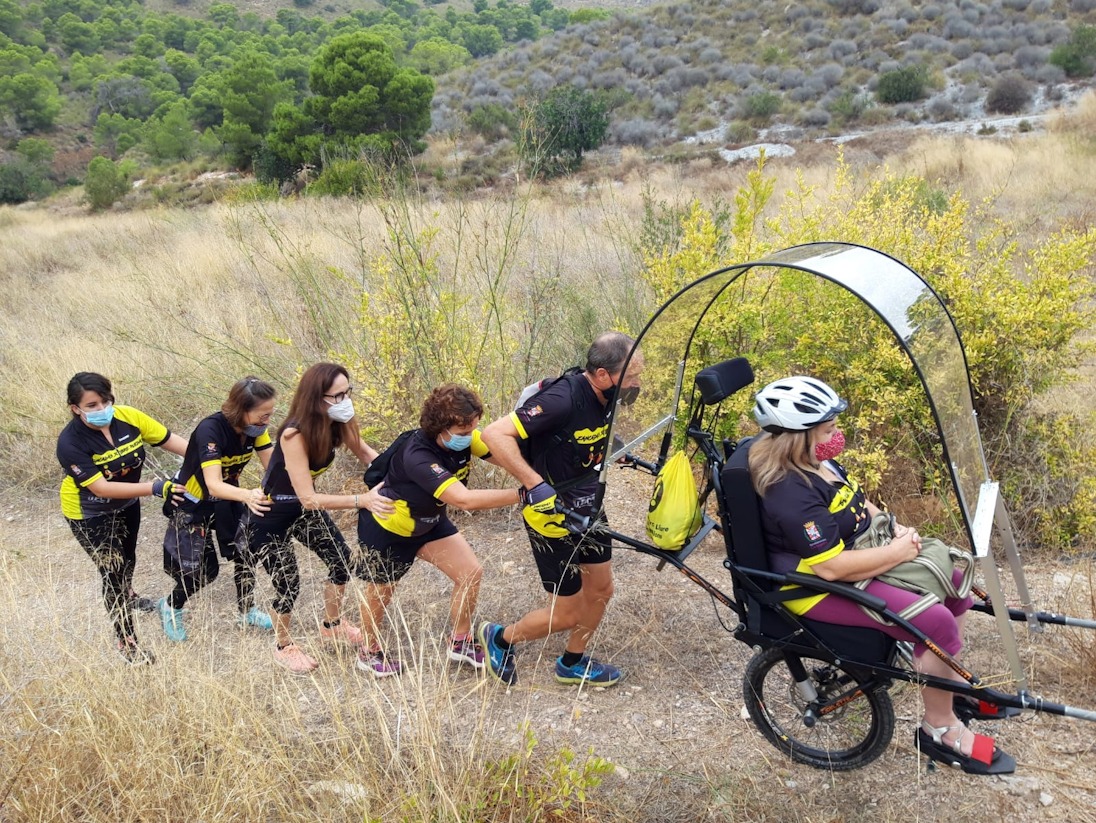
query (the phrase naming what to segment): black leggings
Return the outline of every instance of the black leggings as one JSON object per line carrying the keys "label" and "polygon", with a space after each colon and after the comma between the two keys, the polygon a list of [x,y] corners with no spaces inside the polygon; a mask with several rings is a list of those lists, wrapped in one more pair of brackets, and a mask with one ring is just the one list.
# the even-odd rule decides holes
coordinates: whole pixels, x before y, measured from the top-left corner
{"label": "black leggings", "polygon": [[300,592],[300,572],[292,544],[293,539],[298,540],[317,555],[328,568],[328,580],[335,585],[344,585],[349,581],[351,564],[349,546],[335,523],[326,512],[318,510],[304,510],[297,502],[276,502],[263,517],[252,517],[248,511],[241,522],[241,539],[237,539],[237,546],[246,562],[254,566],[260,563],[270,575],[275,594],[273,609],[277,614],[290,614]]}
{"label": "black leggings", "polygon": [[87,520],[68,520],[70,527],[76,539],[96,565],[102,579],[102,591],[105,608],[112,621],[116,635],[120,641],[136,636],[130,598],[136,559],[136,546],[140,524],[141,510],[139,503],[135,501],[123,509],[99,515]]}
{"label": "black leggings", "polygon": [[[189,538],[195,540],[194,555],[185,567],[168,551],[165,539],[164,570],[176,583],[169,597],[169,604],[176,609],[182,609],[190,597],[217,578],[221,569],[213,541],[215,535],[221,558],[234,561],[234,578],[239,612],[246,613],[254,604],[255,570],[245,562],[236,550],[235,535],[246,506],[241,503],[219,500],[201,507],[191,515],[191,523],[181,522],[188,516],[178,513],[168,525],[168,538],[172,537],[171,530],[191,530]],[[187,539],[187,535],[179,534],[174,536],[177,543],[180,537]]]}

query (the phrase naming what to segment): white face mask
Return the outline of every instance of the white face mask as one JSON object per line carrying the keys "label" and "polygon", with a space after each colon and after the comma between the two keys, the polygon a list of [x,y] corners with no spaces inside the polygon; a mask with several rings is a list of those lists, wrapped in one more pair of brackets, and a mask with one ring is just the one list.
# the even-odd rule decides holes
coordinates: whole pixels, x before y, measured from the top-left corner
{"label": "white face mask", "polygon": [[352,400],[348,397],[333,405],[328,406],[327,411],[328,416],[333,420],[340,423],[345,423],[351,420],[355,416],[355,412]]}

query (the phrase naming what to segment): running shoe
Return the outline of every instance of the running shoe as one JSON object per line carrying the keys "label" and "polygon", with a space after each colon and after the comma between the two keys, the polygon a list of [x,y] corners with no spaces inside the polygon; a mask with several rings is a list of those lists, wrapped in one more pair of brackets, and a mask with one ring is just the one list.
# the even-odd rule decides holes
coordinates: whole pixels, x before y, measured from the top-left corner
{"label": "running shoe", "polygon": [[517,681],[516,667],[512,648],[504,649],[497,644],[501,638],[504,626],[497,624],[486,622],[481,624],[477,632],[477,638],[484,654],[484,662],[487,669],[492,675],[507,685],[513,685]]}
{"label": "running shoe", "polygon": [[294,674],[307,674],[318,667],[318,662],[305,653],[294,643],[281,648],[275,648],[274,659],[276,663]]}
{"label": "running shoe", "polygon": [[187,635],[183,620],[183,609],[176,609],[169,605],[165,597],[157,603],[161,619],[163,630],[167,638],[173,642],[182,642],[187,640]]}
{"label": "running shoe", "polygon": [[477,669],[483,669],[485,657],[482,646],[471,636],[458,639],[452,639],[448,654],[449,660],[458,663],[467,663]]}
{"label": "running shoe", "polygon": [[116,648],[119,655],[127,664],[134,666],[149,665],[155,663],[155,656],[151,651],[140,646],[137,642],[136,638],[131,636],[117,642]]}
{"label": "running shoe", "polygon": [[329,627],[325,626],[321,623],[320,632],[321,639],[326,643],[333,643],[341,641],[352,646],[358,646],[362,644],[364,639],[360,629],[344,620],[340,620],[337,624]]}
{"label": "running shoe", "polygon": [[238,615],[237,620],[238,625],[245,627],[248,626],[254,627],[264,631],[273,631],[273,623],[269,614],[253,605],[247,612]]}
{"label": "running shoe", "polygon": [[607,687],[616,684],[623,676],[620,670],[608,664],[597,661],[587,655],[583,655],[579,661],[570,666],[564,666],[562,656],[556,660],[555,675],[557,681],[567,684],[581,684],[586,683],[597,686]]}
{"label": "running shoe", "polygon": [[381,678],[399,675],[404,671],[401,662],[397,659],[388,657],[383,650],[366,650],[364,646],[359,651],[356,662],[357,668],[372,674],[374,678]]}

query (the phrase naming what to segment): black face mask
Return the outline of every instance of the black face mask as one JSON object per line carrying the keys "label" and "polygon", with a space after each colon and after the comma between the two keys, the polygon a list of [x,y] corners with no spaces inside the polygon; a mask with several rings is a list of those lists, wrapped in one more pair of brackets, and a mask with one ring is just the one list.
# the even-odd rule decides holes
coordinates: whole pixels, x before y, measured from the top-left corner
{"label": "black face mask", "polygon": [[635,402],[641,389],[637,386],[621,388],[615,382],[607,389],[601,391],[606,400],[607,406],[611,406],[619,394],[619,399],[620,405],[627,406]]}

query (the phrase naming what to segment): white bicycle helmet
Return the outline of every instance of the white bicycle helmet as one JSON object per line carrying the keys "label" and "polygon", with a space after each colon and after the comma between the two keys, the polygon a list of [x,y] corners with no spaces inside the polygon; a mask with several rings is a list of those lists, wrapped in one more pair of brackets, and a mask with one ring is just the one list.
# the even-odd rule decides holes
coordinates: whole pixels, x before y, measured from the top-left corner
{"label": "white bicycle helmet", "polygon": [[770,383],[757,393],[754,416],[762,430],[774,433],[793,431],[804,431],[832,419],[847,408],[847,402],[841,398],[826,384],[820,380],[805,376],[793,376]]}

